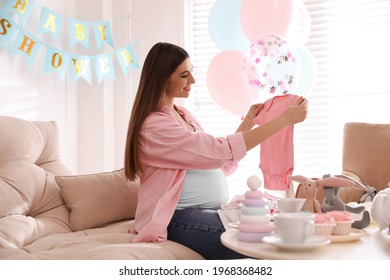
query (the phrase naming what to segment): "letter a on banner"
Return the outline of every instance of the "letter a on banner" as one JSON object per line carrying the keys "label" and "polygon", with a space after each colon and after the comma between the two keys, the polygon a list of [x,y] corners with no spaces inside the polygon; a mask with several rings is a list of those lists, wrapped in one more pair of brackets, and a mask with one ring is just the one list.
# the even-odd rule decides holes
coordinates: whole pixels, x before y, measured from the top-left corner
{"label": "letter a on banner", "polygon": [[39,26],[39,31],[41,34],[49,32],[56,41],[58,41],[61,33],[62,20],[62,16],[59,14],[44,7],[43,8],[42,6],[41,11]]}

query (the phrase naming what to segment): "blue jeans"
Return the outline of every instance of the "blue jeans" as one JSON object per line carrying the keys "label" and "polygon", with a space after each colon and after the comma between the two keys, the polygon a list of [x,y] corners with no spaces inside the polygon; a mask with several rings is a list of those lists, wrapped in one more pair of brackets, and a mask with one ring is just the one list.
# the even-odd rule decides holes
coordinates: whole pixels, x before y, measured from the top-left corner
{"label": "blue jeans", "polygon": [[247,258],[247,257],[229,249],[222,244],[220,240],[220,236],[225,230],[223,225],[216,210],[196,208],[187,208],[182,210],[176,210],[168,227],[168,239],[177,242],[186,246],[197,252],[206,259],[232,259]]}

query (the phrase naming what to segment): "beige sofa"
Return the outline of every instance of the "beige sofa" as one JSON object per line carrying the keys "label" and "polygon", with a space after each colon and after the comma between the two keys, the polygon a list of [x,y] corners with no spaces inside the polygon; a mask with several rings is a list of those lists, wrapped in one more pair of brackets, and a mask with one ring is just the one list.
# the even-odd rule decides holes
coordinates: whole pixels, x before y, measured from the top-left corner
{"label": "beige sofa", "polygon": [[156,243],[132,243],[134,235],[127,232],[131,228],[136,208],[138,184],[126,181],[121,170],[97,174],[73,176],[68,169],[61,161],[59,154],[57,126],[55,122],[33,122],[11,117],[0,116],[0,259],[58,259],[62,260],[103,259],[203,259],[200,255],[186,247],[171,241]]}

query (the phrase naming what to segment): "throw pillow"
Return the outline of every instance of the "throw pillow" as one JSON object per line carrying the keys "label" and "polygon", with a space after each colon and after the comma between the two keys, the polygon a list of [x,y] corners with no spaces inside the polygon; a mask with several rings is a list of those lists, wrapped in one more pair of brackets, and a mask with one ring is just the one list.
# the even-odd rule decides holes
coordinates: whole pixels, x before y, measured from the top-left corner
{"label": "throw pillow", "polygon": [[66,204],[70,212],[70,219],[69,217],[70,228],[74,231],[82,230],[96,227],[117,221],[134,218],[137,204],[138,192],[139,183],[126,180],[123,169],[110,172],[72,176],[56,176],[55,179],[62,192]]}

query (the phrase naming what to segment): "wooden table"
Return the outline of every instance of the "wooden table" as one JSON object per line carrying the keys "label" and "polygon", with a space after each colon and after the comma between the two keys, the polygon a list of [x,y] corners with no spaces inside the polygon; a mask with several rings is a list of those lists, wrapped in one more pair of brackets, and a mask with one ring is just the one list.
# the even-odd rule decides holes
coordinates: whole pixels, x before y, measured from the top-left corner
{"label": "wooden table", "polygon": [[237,239],[238,229],[231,229],[223,233],[221,237],[222,243],[227,247],[249,257],[259,259],[281,259],[286,260],[288,259],[303,260],[307,259],[330,260],[344,259],[349,260],[367,260],[371,259],[382,260],[390,260],[390,233],[387,231],[379,231],[378,227],[373,224],[364,229],[359,239],[351,242],[331,242],[330,244],[307,250],[288,250],[279,248],[273,245],[259,242],[244,242]]}

